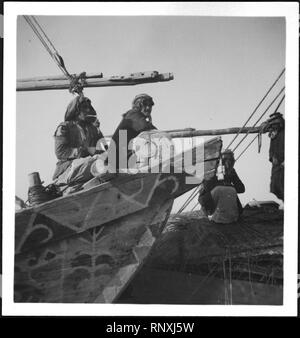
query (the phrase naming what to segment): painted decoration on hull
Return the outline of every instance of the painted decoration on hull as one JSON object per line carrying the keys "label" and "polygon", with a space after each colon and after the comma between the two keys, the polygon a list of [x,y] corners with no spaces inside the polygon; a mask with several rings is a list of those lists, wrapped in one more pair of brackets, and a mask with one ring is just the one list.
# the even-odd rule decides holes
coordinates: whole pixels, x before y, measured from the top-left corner
{"label": "painted decoration on hull", "polygon": [[[82,302],[113,302],[143,263],[156,239],[161,233],[170,213],[174,199],[195,186],[191,184],[186,184],[186,174],[151,174],[134,175],[122,174],[113,180],[80,192],[16,213],[15,250],[15,302]],[[213,146],[210,155],[212,159],[204,163],[204,178],[208,178],[214,173],[217,156],[221,148],[221,141],[217,141]]]}
{"label": "painted decoration on hull", "polygon": [[173,201],[169,200],[159,207],[152,207],[104,226],[99,226],[68,238],[20,255],[15,256],[15,302],[48,302],[55,303],[82,302],[87,303],[100,302],[112,302],[125,286],[147,256],[157,236],[162,230],[171,210]]}

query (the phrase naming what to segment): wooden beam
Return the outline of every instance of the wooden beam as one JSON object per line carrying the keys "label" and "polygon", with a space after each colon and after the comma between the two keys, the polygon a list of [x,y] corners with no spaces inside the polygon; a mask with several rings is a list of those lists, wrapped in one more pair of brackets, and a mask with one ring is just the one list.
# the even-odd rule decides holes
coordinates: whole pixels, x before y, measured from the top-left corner
{"label": "wooden beam", "polygon": [[231,134],[235,134],[239,132],[242,134],[251,133],[258,133],[260,129],[259,127],[246,127],[242,128],[238,127],[233,127],[235,128],[217,129],[202,130],[184,131],[186,130],[178,131],[173,131],[168,134],[173,138],[191,137],[202,136],[222,135]]}
{"label": "wooden beam", "polygon": [[[178,129],[170,130],[166,130],[162,131],[165,132],[169,134],[171,138],[181,138],[188,137],[205,136],[223,135],[230,134],[235,134],[239,132],[240,130],[240,134],[253,133],[258,133],[259,131],[259,127],[245,127],[241,129],[240,127],[234,127],[232,128],[219,129],[201,130],[197,130],[193,128]],[[113,135],[107,135],[104,137],[109,138],[113,137],[111,136]]]}
{"label": "wooden beam", "polygon": [[[48,76],[36,77],[19,79],[17,80],[18,84],[20,82],[27,82],[42,81],[46,81],[65,80],[70,80],[64,75],[55,75],[53,76]],[[90,73],[85,75],[85,78],[103,78],[103,74],[101,73]],[[78,74],[71,74],[72,76],[77,77],[80,75]]]}
{"label": "wooden beam", "polygon": [[[169,81],[174,79],[173,73],[160,73],[156,71],[150,72],[131,73],[130,75],[113,76],[106,78],[95,78],[90,77],[85,79],[84,88],[91,87],[123,86],[135,85],[139,84]],[[29,79],[22,80],[18,80],[16,90],[19,91],[29,91],[52,90],[69,89],[70,85],[70,80],[65,78],[55,77],[55,80],[48,77],[43,78]]]}

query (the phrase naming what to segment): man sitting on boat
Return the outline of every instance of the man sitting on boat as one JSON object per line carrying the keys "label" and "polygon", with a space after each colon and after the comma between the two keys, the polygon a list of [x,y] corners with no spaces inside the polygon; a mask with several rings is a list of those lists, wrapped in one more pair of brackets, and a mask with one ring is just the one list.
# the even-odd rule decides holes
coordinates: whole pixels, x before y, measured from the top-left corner
{"label": "man sitting on boat", "polygon": [[64,122],[60,123],[56,130],[54,135],[55,141],[55,152],[58,159],[55,172],[53,176],[56,185],[68,185],[70,186],[85,182],[93,177],[90,168],[97,158],[97,154],[103,153],[107,147],[104,142],[104,149],[95,149],[99,140],[105,140],[99,128],[96,112],[92,106],[90,100],[82,95],[79,95],[72,100],[68,106],[65,115]]}
{"label": "man sitting on boat", "polygon": [[203,182],[200,188],[199,199],[198,198],[202,211],[207,215],[209,219],[217,223],[231,223],[237,221],[243,210],[242,206],[237,194],[245,192],[245,187],[233,167],[235,162],[233,152],[230,150],[226,150],[222,154],[217,173],[214,177],[207,181]]}
{"label": "man sitting on boat", "polygon": [[121,169],[126,169],[131,165],[127,163],[134,153],[132,149],[132,140],[138,136],[142,132],[157,129],[152,123],[152,119],[151,114],[154,103],[152,97],[147,94],[139,94],[134,99],[132,103],[132,108],[124,114],[120,123],[112,136],[108,150],[108,166],[110,172],[117,172]]}

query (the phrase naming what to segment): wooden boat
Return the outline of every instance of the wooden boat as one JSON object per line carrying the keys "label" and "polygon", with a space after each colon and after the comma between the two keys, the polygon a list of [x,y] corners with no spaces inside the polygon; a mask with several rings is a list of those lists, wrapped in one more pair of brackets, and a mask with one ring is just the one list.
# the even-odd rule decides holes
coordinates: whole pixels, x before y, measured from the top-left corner
{"label": "wooden boat", "polygon": [[[195,185],[186,183],[187,173],[178,174],[174,173],[149,173],[130,175],[126,174],[116,175],[112,180],[103,183],[94,179],[84,190],[16,212],[15,223],[15,253],[14,302],[81,303],[102,303],[115,301],[141,267],[157,239],[162,232],[168,219],[175,198],[195,187]],[[104,78],[102,74],[85,74],[36,78],[17,81],[16,91],[32,91],[66,89],[74,93],[76,88],[137,85],[143,83],[150,83],[174,80],[173,73],[137,72],[124,76],[115,76]],[[209,179],[215,172],[222,145],[221,138],[215,138],[205,143],[204,152],[204,175],[202,179]],[[189,132],[175,131],[173,137],[190,137],[204,135],[219,135],[237,133],[259,133],[259,128],[242,127],[218,130],[194,131]],[[67,73],[62,58],[57,52],[52,55],[63,72]]]}
{"label": "wooden boat", "polygon": [[[186,184],[185,180],[188,174],[145,173],[132,175],[122,174],[107,182],[93,181],[86,185],[85,190],[44,203],[34,207],[17,211],[15,219],[15,259],[14,298],[15,302],[42,302],[55,303],[60,302],[101,303],[114,301],[141,267],[151,248],[162,231],[168,219],[175,198],[196,186],[192,184]],[[113,76],[105,79],[102,74],[87,74],[82,87],[95,87],[137,85],[143,83],[149,83],[169,81],[173,79],[173,74],[154,71],[135,73],[123,76]],[[69,89],[70,81],[65,77],[57,76],[21,80],[17,81],[17,91],[60,89]],[[230,134],[239,133],[259,133],[259,128],[244,127],[215,130],[190,130],[184,129],[168,131],[169,136],[175,138]],[[204,180],[214,175],[222,144],[221,138],[215,138],[205,143],[204,152]]]}
{"label": "wooden boat", "polygon": [[[185,181],[189,174],[164,173],[120,174],[109,181],[103,183],[94,179],[86,185],[84,190],[43,203],[37,206],[17,211],[15,219],[15,259],[14,298],[15,302],[79,303],[110,303],[116,300],[133,277],[142,266],[153,245],[163,230],[171,211],[174,199],[196,186]],[[132,85],[173,80],[173,75],[169,73],[161,74],[154,71],[107,78],[97,75],[90,74],[84,83],[84,87],[94,87]],[[18,80],[17,91],[60,89],[67,89],[70,84],[65,77],[44,77],[32,79]],[[208,130],[183,129],[166,131],[171,138],[176,138],[231,134],[238,132],[245,134],[259,132],[259,128],[245,127]],[[209,179],[215,172],[222,145],[221,138],[215,138],[206,142],[204,148],[204,179]],[[195,147],[192,151],[193,155],[199,149]],[[179,156],[180,162],[183,156]]]}
{"label": "wooden boat", "polygon": [[[192,184],[186,184],[187,173],[178,174],[174,173],[159,173],[119,174],[109,181],[103,183],[95,181],[84,190],[16,212],[15,223],[15,259],[14,302],[81,303],[111,303],[126,286],[133,276],[141,267],[151,248],[162,231],[168,219],[175,198],[196,186]],[[210,178],[215,172],[222,145],[221,138],[215,138],[204,143],[204,179]],[[197,151],[197,147],[193,147],[192,154]]]}
{"label": "wooden boat", "polygon": [[224,225],[211,222],[198,211],[170,215],[167,223],[160,237],[155,243],[142,268],[134,277],[130,284],[114,302],[120,303],[183,304],[228,304],[261,305],[283,305],[283,210],[278,210],[278,205],[274,202],[265,202],[255,206],[247,205],[244,209],[242,218],[238,222]]}

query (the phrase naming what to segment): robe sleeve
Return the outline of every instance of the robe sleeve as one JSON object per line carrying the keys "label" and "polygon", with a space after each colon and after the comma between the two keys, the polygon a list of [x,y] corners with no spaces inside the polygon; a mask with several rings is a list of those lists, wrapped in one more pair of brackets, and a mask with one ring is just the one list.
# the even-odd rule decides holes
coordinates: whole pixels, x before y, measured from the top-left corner
{"label": "robe sleeve", "polygon": [[241,181],[234,168],[233,168],[231,173],[230,175],[230,179],[231,183],[234,187],[236,189],[237,193],[244,193],[245,191],[245,187],[242,181]]}
{"label": "robe sleeve", "polygon": [[67,124],[63,123],[57,127],[57,128],[54,135],[55,141],[55,153],[58,160],[66,160],[70,159],[79,158],[80,153],[80,149],[78,148],[74,148],[70,146],[69,137],[69,130]]}

